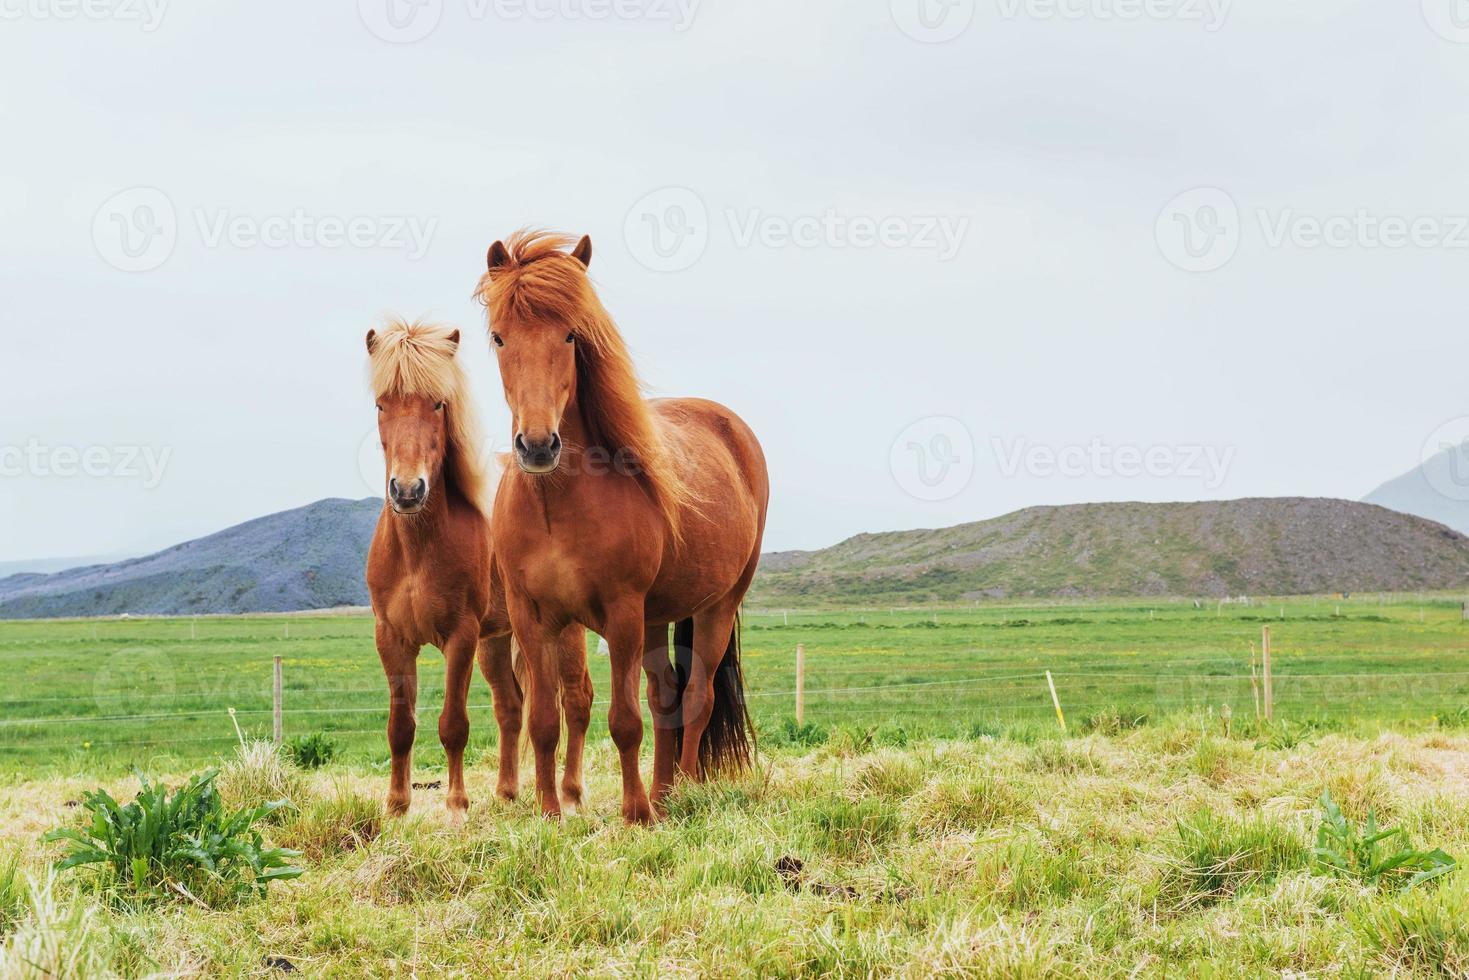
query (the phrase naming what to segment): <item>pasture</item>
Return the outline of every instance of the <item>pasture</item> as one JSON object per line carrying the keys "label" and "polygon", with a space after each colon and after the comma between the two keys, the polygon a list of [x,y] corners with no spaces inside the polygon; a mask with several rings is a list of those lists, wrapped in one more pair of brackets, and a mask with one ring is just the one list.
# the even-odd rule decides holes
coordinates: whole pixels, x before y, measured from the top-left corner
{"label": "pasture", "polygon": [[[1469,858],[1469,633],[1456,596],[1259,599],[1247,605],[1144,600],[930,609],[750,610],[745,619],[745,669],[762,748],[757,772],[744,780],[681,788],[653,831],[621,826],[616,756],[596,715],[587,756],[587,809],[554,825],[537,816],[524,772],[519,802],[494,801],[494,735],[485,683],[475,681],[468,827],[445,820],[435,728],[443,659],[424,651],[414,810],[406,820],[384,820],[386,698],[365,615],[0,623],[0,654],[9,675],[0,710],[0,975],[395,975],[862,976],[1463,976],[1469,969],[1469,880],[1462,869],[1411,890],[1324,865],[1312,852],[1326,791],[1358,828],[1371,812],[1418,847]],[[177,787],[190,772],[222,765],[221,791],[233,806],[289,799],[263,826],[270,843],[300,851],[301,878],[270,885],[269,896],[209,908],[184,896],[138,905],[119,901],[97,872],[67,871],[46,890],[47,867],[61,852],[40,835],[79,822],[76,801],[100,785],[129,800],[138,787],[132,765]],[[271,661],[284,658],[286,736],[326,732],[341,754],[316,772],[239,757],[230,706],[248,738],[271,732]],[[1249,651],[1265,624],[1273,629],[1276,724],[1256,723]],[[794,725],[795,645],[805,646],[805,727]],[[600,715],[605,715],[606,657],[591,654]],[[1069,726],[1062,735],[1043,674],[1051,670]]]}
{"label": "pasture", "polygon": [[[790,741],[795,705],[795,648],[806,648],[805,723],[872,731],[879,740],[995,733],[1014,727],[1046,731],[1057,726],[1043,672],[1052,671],[1063,707],[1074,727],[1116,716],[1128,722],[1230,707],[1235,725],[1251,731],[1256,716],[1249,658],[1265,624],[1273,630],[1276,713],[1282,723],[1418,726],[1469,704],[1469,624],[1461,620],[1459,596],[1254,599],[1249,605],[1169,600],[850,610],[750,610],[745,615],[744,658],[750,709],[768,746]],[[329,732],[349,761],[372,765],[385,759],[386,692],[367,614],[277,617],[0,622],[0,660],[10,681],[0,696],[0,773],[107,772],[201,764],[230,751],[236,739],[230,707],[248,737],[272,733],[272,657],[283,657],[285,735]],[[433,725],[442,699],[443,659],[430,647],[421,656],[419,769],[442,761]],[[477,675],[472,690],[471,760],[493,746],[496,735],[487,685]],[[590,655],[596,697],[591,738],[605,737],[608,658]]]}

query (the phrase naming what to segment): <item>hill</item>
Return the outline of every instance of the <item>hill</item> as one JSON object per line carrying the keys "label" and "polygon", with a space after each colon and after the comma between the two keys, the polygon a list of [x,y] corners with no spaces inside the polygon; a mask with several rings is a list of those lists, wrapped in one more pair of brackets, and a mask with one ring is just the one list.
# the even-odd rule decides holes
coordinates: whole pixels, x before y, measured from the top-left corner
{"label": "hill", "polygon": [[1455,447],[1432,457],[1418,467],[1380,486],[1365,497],[1364,501],[1404,513],[1427,518],[1469,535],[1469,461],[1462,447]]}
{"label": "hill", "polygon": [[976,598],[1150,595],[1217,596],[1454,589],[1469,586],[1469,538],[1440,524],[1368,504],[1329,499],[1273,498],[1199,503],[1111,503],[1029,508],[999,518],[942,529],[863,534],[821,551],[767,554],[751,598],[753,602],[828,599],[881,601],[967,600]]}
{"label": "hill", "polygon": [[[995,519],[942,529],[863,534],[821,551],[765,554],[750,598],[752,603],[819,601],[960,601],[980,598],[1163,595],[1211,596],[1454,589],[1469,586],[1469,539],[1448,527],[1372,505],[1339,500],[1276,498],[1203,503],[1120,503],[1031,508]],[[374,498],[356,501],[334,499],[259,519],[146,557],[47,574],[19,574],[0,580],[0,618],[279,612],[368,605],[362,571],[381,501]]]}
{"label": "hill", "polygon": [[382,504],[378,498],[354,501],[332,499],[258,519],[146,557],[46,574],[19,574],[0,580],[0,618],[41,618],[122,614],[166,614],[275,612],[366,605],[368,601],[364,577],[367,550]]}

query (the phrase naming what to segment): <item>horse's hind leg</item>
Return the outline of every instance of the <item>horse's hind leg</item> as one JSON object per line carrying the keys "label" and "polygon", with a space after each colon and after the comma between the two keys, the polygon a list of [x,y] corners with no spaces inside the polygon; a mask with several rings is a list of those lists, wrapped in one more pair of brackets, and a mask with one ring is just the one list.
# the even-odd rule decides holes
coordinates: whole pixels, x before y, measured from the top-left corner
{"label": "horse's hind leg", "polygon": [[390,700],[387,734],[392,761],[389,791],[386,804],[387,813],[391,816],[407,814],[411,801],[411,778],[412,752],[416,731],[417,669],[418,648],[395,635],[380,621],[376,629],[376,643],[388,684]]}
{"label": "horse's hind leg", "polygon": [[493,707],[499,730],[499,765],[496,794],[503,800],[512,801],[517,797],[519,777],[518,771],[524,697],[524,691],[515,674],[511,636],[507,635],[480,638],[477,653],[480,669],[493,691]]}
{"label": "horse's hind leg", "polygon": [[570,626],[563,631],[559,643],[561,682],[560,694],[562,709],[567,728],[567,746],[561,790],[561,799],[564,807],[573,811],[580,808],[583,798],[583,757],[587,731],[589,727],[593,693],[587,662],[585,630],[579,626]]}
{"label": "horse's hind leg", "polygon": [[465,788],[463,760],[469,736],[468,695],[475,656],[476,636],[471,634],[467,636],[457,637],[446,643],[444,652],[446,665],[444,703],[439,722],[439,735],[448,760],[449,784],[446,799],[446,805],[451,817],[457,821],[462,820],[468,809],[468,796]]}

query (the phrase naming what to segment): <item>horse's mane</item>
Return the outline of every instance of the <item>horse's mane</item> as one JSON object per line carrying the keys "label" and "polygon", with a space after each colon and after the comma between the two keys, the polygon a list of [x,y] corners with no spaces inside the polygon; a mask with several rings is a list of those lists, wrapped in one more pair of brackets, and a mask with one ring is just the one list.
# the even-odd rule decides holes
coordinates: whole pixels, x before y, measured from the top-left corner
{"label": "horse's mane", "polygon": [[479,417],[467,380],[456,356],[458,345],[453,328],[441,325],[392,319],[376,331],[370,354],[370,382],[375,398],[399,395],[422,396],[445,402],[447,439],[444,468],[448,479],[470,503],[487,516],[490,512],[489,495],[492,489],[483,465],[482,455],[485,444],[481,434]]}
{"label": "horse's mane", "polygon": [[642,388],[621,334],[600,301],[582,263],[567,252],[576,242],[565,235],[521,228],[505,242],[509,259],[482,276],[475,295],[487,307],[490,324],[513,320],[569,325],[576,332],[577,400],[589,443],[629,460],[676,541],[681,539],[681,509],[698,505],[694,493],[671,464],[667,447],[643,396]]}

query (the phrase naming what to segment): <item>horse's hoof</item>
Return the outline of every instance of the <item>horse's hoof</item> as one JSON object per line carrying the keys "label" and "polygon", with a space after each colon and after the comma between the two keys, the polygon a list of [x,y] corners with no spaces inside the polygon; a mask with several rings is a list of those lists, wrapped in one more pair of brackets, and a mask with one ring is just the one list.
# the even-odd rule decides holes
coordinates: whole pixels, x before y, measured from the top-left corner
{"label": "horse's hoof", "polygon": [[515,803],[518,794],[516,789],[512,787],[501,787],[496,789],[496,794],[499,799],[506,803]]}
{"label": "horse's hoof", "polygon": [[578,787],[567,787],[563,786],[560,795],[563,810],[573,814],[577,813],[581,810],[583,802],[582,790]]}
{"label": "horse's hoof", "polygon": [[631,803],[625,803],[622,809],[622,814],[626,825],[649,827],[655,822],[655,815],[651,806],[645,799]]}
{"label": "horse's hoof", "polygon": [[398,796],[390,795],[386,802],[386,812],[389,817],[399,817],[404,816],[408,813],[410,805],[410,798],[406,796]]}

